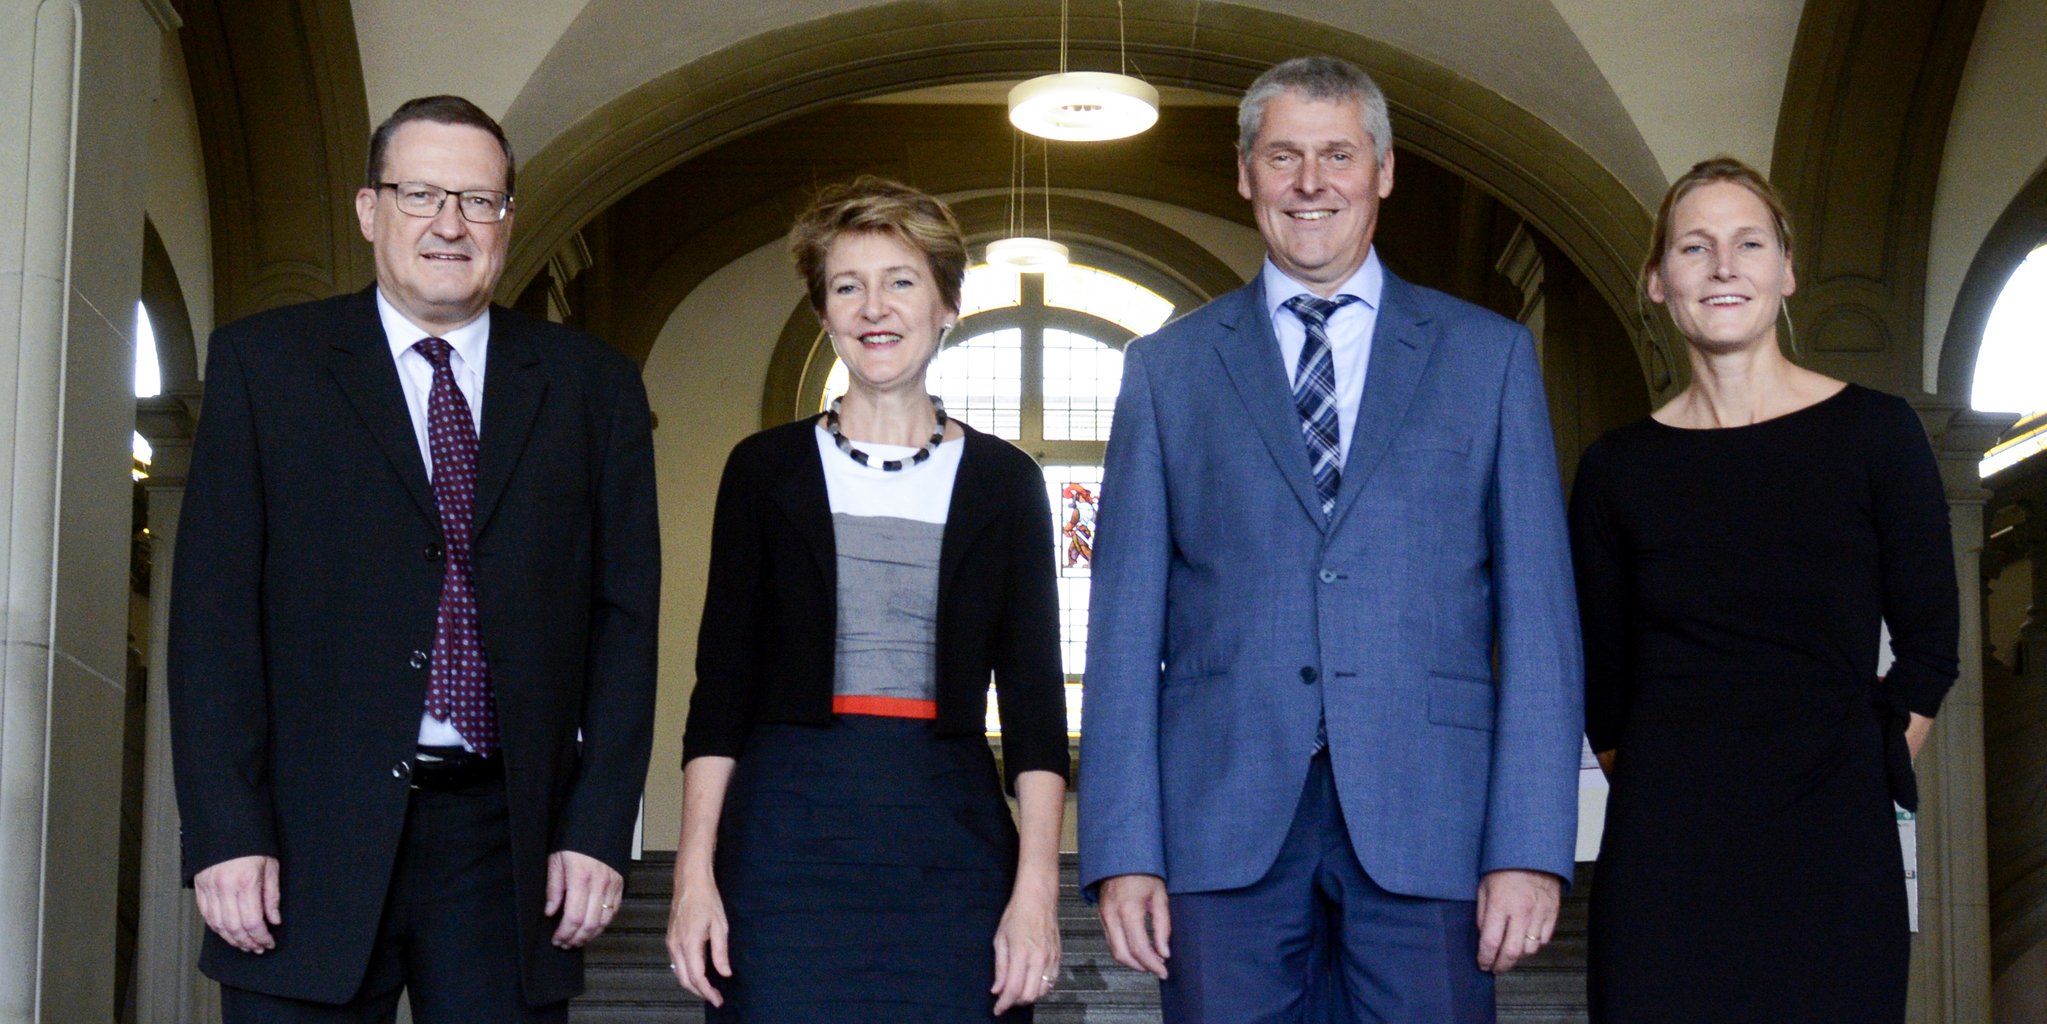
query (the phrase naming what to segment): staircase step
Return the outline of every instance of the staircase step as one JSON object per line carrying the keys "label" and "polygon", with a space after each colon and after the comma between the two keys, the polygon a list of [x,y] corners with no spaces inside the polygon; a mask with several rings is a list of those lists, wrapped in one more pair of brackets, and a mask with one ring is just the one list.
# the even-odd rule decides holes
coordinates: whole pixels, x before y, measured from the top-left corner
{"label": "staircase step", "polygon": [[[611,928],[590,946],[586,962],[586,993],[571,1004],[570,1024],[699,1024],[703,1019],[702,1003],[679,987],[669,969],[665,940],[668,908],[673,892],[673,853],[651,852],[628,873],[625,900]],[[1159,1024],[1158,987],[1152,977],[1123,967],[1110,956],[1093,910],[1079,898],[1076,862],[1070,853],[1062,858],[1059,914],[1063,957],[1058,987],[1037,1006],[1037,1024]],[[1501,1024],[1584,1024],[1587,1018],[1584,985],[1587,897],[1591,883],[1590,865],[1581,865],[1574,891],[1565,899],[1552,943],[1496,984]]]}

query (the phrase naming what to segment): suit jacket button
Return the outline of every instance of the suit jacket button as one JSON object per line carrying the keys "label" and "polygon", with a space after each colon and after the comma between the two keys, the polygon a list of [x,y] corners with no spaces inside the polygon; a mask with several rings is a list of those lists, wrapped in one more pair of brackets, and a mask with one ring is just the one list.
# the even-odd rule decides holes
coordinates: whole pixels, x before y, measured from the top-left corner
{"label": "suit jacket button", "polygon": [[401,761],[394,764],[391,770],[392,777],[397,779],[404,780],[408,779],[412,773],[412,769],[409,762]]}
{"label": "suit jacket button", "polygon": [[444,551],[441,542],[430,542],[424,546],[423,554],[426,561],[431,562],[438,562],[442,560]]}
{"label": "suit jacket button", "polygon": [[1303,666],[1299,671],[1300,678],[1304,684],[1312,684],[1318,679],[1318,671],[1312,666]]}
{"label": "suit jacket button", "polygon": [[430,657],[427,651],[416,650],[411,653],[409,664],[414,669],[422,669],[427,667],[430,662]]}
{"label": "suit jacket button", "polygon": [[1324,568],[1318,574],[1319,579],[1325,583],[1332,583],[1337,581],[1339,575],[1334,569]]}

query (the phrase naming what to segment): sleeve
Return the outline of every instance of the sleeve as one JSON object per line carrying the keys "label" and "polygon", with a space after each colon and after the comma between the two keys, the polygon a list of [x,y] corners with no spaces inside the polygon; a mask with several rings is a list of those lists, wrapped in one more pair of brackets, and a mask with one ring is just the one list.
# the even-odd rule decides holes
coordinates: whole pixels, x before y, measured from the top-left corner
{"label": "sleeve", "polygon": [[1585,665],[1586,735],[1594,751],[1602,753],[1618,748],[1631,696],[1633,648],[1629,566],[1612,511],[1605,446],[1596,442],[1581,460],[1570,504],[1570,528]]}
{"label": "sleeve", "polygon": [[1883,439],[1871,459],[1871,488],[1881,564],[1883,618],[1888,625],[1894,662],[1886,678],[1886,688],[1912,712],[1933,717],[1959,672],[1959,592],[1946,494],[1932,449],[1916,414],[1903,400],[1893,399],[1893,416],[1877,436]]}
{"label": "sleeve", "polygon": [[761,645],[765,642],[761,627],[766,567],[761,530],[753,508],[749,447],[744,441],[729,456],[719,485],[714,514],[706,594],[697,645],[696,677],[683,737],[683,763],[700,756],[739,757],[751,726],[751,698],[757,691]]}
{"label": "sleeve", "polygon": [[1158,702],[1165,634],[1166,589],[1171,551],[1168,496],[1158,427],[1145,358],[1148,346],[1140,340],[1126,350],[1123,382],[1116,403],[1106,456],[1090,602],[1090,638],[1085,678],[1079,795],[1080,880],[1084,894],[1092,900],[1102,879],[1125,874],[1165,875]]}
{"label": "sleeve", "polygon": [[239,856],[279,855],[274,825],[261,596],[266,533],[262,470],[250,393],[234,329],[216,332],[209,347],[204,410],[196,432],[176,543],[168,634],[168,694],[185,885],[202,869]]}
{"label": "sleeve", "polygon": [[636,369],[621,361],[620,373],[607,390],[614,398],[593,511],[591,604],[581,726],[583,740],[576,777],[563,810],[557,848],[586,853],[623,872],[630,862],[630,843],[650,755],[657,672],[657,638],[661,567],[650,413],[644,385]]}
{"label": "sleeve", "polygon": [[1574,867],[1578,775],[1583,727],[1583,666],[1568,541],[1554,442],[1531,335],[1519,326],[1514,328],[1501,390],[1492,497],[1487,510],[1493,564],[1497,651],[1495,727],[1480,870],[1525,869],[1546,871],[1570,881]]}
{"label": "sleeve", "polygon": [[1005,510],[1011,524],[1009,562],[1005,575],[1007,590],[993,645],[996,683],[1003,738],[1005,783],[1013,794],[1016,778],[1025,771],[1044,770],[1071,777],[1064,713],[1064,676],[1060,656],[1058,597],[1054,566],[1051,510],[1042,474],[1027,458],[1018,457],[1018,472]]}

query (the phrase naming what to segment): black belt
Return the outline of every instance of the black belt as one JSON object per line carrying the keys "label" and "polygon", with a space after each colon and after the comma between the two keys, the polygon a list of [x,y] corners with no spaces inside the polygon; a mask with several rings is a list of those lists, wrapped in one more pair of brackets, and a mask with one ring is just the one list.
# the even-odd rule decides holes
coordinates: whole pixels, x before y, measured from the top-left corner
{"label": "black belt", "polygon": [[430,791],[452,791],[466,789],[482,784],[502,780],[504,773],[502,757],[486,757],[458,747],[421,747],[414,760],[410,782],[412,789]]}

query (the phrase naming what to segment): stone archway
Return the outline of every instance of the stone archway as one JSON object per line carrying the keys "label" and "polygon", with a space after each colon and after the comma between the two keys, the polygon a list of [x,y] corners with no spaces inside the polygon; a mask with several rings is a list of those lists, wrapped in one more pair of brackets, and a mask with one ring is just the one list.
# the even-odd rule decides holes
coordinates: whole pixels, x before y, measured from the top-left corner
{"label": "stone archway", "polygon": [[1992,311],[2009,276],[2033,249],[2047,242],[2047,167],[2042,167],[2012,199],[1979,246],[1961,285],[1941,350],[1937,380],[1941,395],[1956,396],[1967,405],[1983,335]]}
{"label": "stone archway", "polygon": [[[1040,72],[1059,58],[1031,17],[1002,23],[907,0],[765,33],[670,72],[602,106],[563,132],[522,167],[522,244],[514,254],[499,294],[520,295],[584,224],[666,170],[719,145],[798,116],[846,101],[935,85],[1018,79]],[[1178,0],[1184,11],[1156,11],[1148,24],[1199,26],[1198,30],[1131,40],[1130,53],[1146,68],[1173,70],[1149,75],[1153,82],[1227,96],[1238,94],[1262,68],[1301,51],[1301,40],[1370,69],[1389,93],[1399,146],[1465,175],[1553,240],[1630,330],[1648,392],[1661,395],[1671,389],[1677,354],[1625,312],[1634,306],[1634,268],[1648,232],[1650,214],[1622,182],[1581,147],[1519,106],[1433,63],[1379,41],[1286,15],[1232,7],[1226,28],[1204,25],[1193,2]]]}

